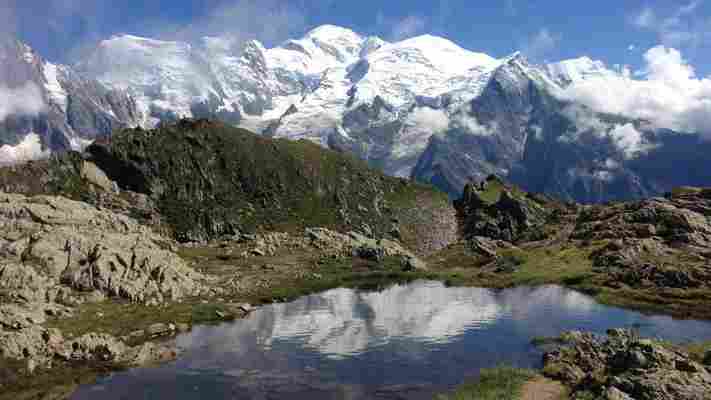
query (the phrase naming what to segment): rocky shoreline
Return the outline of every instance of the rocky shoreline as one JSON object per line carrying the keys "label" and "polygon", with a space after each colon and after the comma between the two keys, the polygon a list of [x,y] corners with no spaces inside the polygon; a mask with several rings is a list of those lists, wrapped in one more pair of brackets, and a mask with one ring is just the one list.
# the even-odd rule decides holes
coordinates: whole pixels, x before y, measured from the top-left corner
{"label": "rocky shoreline", "polygon": [[[97,363],[103,367],[118,368],[141,366],[174,359],[179,351],[156,340],[189,330],[192,323],[226,320],[252,312],[252,307],[245,303],[229,303],[225,299],[249,298],[250,283],[226,281],[225,275],[204,267],[204,262],[197,262],[193,268],[177,253],[178,244],[156,233],[129,217],[87,204],[56,196],[28,196],[0,192],[0,217],[2,232],[0,241],[0,359],[15,360],[29,377],[36,371]],[[328,259],[350,257],[377,264],[387,259],[396,261],[398,269],[414,273],[426,271],[426,263],[395,241],[371,238],[355,232],[344,234],[322,228],[312,228],[299,235],[276,233],[233,236],[215,244],[214,260],[230,263],[240,260],[251,263],[291,251],[300,251]],[[141,321],[144,325],[109,333],[73,331],[82,310],[103,307],[108,310],[82,316],[90,320],[89,325],[100,327],[103,320],[114,320],[108,323],[121,325],[109,312],[126,308],[161,311],[173,307],[199,308],[203,304],[217,302],[221,305],[199,320],[195,317],[155,323],[150,315]],[[184,248],[184,251],[207,249],[204,244]],[[55,326],[72,327],[67,335]],[[201,264],[205,273],[195,271]],[[295,269],[292,273],[305,273]]]}
{"label": "rocky shoreline", "polygon": [[571,398],[582,399],[619,400],[702,400],[711,398],[711,350],[707,351],[703,358],[695,359],[678,346],[640,337],[632,331],[619,329],[609,330],[605,337],[581,332],[569,332],[562,335],[560,339],[565,345],[544,355],[543,373],[548,377],[561,381],[573,390]]}

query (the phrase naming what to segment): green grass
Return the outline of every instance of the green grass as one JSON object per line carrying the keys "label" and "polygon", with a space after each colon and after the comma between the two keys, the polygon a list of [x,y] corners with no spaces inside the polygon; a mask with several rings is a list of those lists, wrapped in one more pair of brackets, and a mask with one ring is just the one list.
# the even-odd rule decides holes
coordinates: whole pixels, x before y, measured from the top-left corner
{"label": "green grass", "polygon": [[683,345],[682,348],[687,352],[688,352],[693,359],[700,362],[703,362],[706,352],[711,351],[711,341],[704,342],[694,343]]}
{"label": "green grass", "polygon": [[487,182],[484,191],[477,192],[480,198],[485,202],[489,204],[493,204],[497,202],[500,198],[501,194],[505,187],[499,180],[491,180]]}
{"label": "green grass", "polygon": [[508,190],[512,197],[519,199],[526,199],[526,193],[517,187],[518,186],[510,185],[511,186],[505,184],[497,178],[487,180],[485,187],[483,191],[476,192],[483,201],[489,204],[494,204],[499,200],[503,191]]}
{"label": "green grass", "polygon": [[196,299],[188,300],[178,303],[171,303],[167,306],[157,307],[150,307],[140,304],[112,301],[106,301],[101,303],[85,304],[79,307],[72,318],[64,319],[52,319],[45,325],[49,327],[58,328],[67,336],[79,336],[89,332],[106,333],[118,336],[127,335],[135,330],[142,329],[153,323],[166,323],[206,324],[228,319],[219,316],[216,311],[223,313],[229,317],[232,313],[227,305],[217,302],[203,303]]}
{"label": "green grass", "polygon": [[532,370],[507,367],[497,367],[495,368],[482,370],[479,379],[474,382],[461,385],[451,394],[438,396],[436,400],[518,400],[520,396],[523,385],[535,377],[536,373]]}
{"label": "green grass", "polygon": [[571,286],[585,285],[594,277],[592,270],[592,263],[589,256],[595,247],[584,249],[572,246],[568,247],[554,246],[550,247],[529,249],[517,248],[499,251],[502,260],[508,260],[513,267],[511,272],[482,272],[481,267],[489,261],[472,255],[462,244],[458,244],[429,259],[431,263],[441,271],[458,272],[457,276],[451,276],[450,283],[454,285],[480,285],[488,287],[510,287],[522,285],[560,284]]}

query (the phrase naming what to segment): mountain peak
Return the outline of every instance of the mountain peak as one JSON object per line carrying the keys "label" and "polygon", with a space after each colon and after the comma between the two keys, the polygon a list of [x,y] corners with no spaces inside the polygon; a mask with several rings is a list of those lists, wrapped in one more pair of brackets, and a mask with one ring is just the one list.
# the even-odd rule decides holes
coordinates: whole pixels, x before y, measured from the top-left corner
{"label": "mountain peak", "polygon": [[583,81],[593,78],[608,77],[620,75],[612,70],[608,69],[604,62],[598,60],[594,60],[587,56],[577,58],[565,60],[559,62],[546,65],[546,71],[553,79],[564,85],[576,82]]}
{"label": "mountain peak", "polygon": [[358,42],[363,42],[363,37],[350,29],[334,25],[324,24],[326,25],[320,25],[306,33],[304,37],[306,39],[315,39],[320,41],[329,42],[336,40],[346,40]]}
{"label": "mountain peak", "polygon": [[403,47],[435,47],[444,50],[459,50],[466,51],[464,49],[448,39],[430,34],[421,35],[406,39],[396,43],[396,45]]}

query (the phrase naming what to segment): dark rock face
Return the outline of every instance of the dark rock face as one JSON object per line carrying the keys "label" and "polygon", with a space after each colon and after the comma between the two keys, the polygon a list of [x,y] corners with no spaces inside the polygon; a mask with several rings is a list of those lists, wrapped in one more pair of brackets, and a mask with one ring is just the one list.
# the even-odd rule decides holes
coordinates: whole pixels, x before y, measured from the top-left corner
{"label": "dark rock face", "polygon": [[455,201],[454,205],[457,210],[461,223],[461,230],[465,238],[482,237],[494,240],[503,240],[509,242],[515,242],[521,238],[524,232],[541,225],[546,221],[547,210],[534,201],[528,198],[514,195],[505,187],[501,189],[500,197],[496,202],[488,203],[482,198],[474,184],[466,184],[462,200]]}
{"label": "dark rock face", "polygon": [[[432,137],[412,172],[413,179],[433,184],[458,199],[462,189],[469,180],[480,180],[491,174],[496,174],[528,191],[549,194],[561,200],[585,203],[638,199],[656,196],[682,185],[703,186],[711,183],[711,172],[705,166],[711,162],[711,142],[704,142],[698,135],[684,134],[667,130],[649,130],[642,121],[633,121],[617,116],[599,114],[555,97],[543,78],[535,75],[536,70],[519,57],[512,59],[495,71],[480,96],[473,100],[462,110],[468,119],[475,119],[480,125],[488,128],[486,134],[474,134],[460,127],[451,126],[445,134]],[[646,151],[632,155],[626,153],[608,136],[606,130],[629,124],[642,133],[647,145]],[[597,121],[587,126],[585,121]]]}
{"label": "dark rock face", "polygon": [[653,340],[641,339],[632,332],[624,330],[610,330],[606,339],[588,333],[572,332],[562,335],[569,345],[543,355],[544,373],[550,377],[561,380],[580,394],[584,392],[591,393],[601,399],[674,400],[701,400],[711,398],[711,370],[693,360],[688,354]]}

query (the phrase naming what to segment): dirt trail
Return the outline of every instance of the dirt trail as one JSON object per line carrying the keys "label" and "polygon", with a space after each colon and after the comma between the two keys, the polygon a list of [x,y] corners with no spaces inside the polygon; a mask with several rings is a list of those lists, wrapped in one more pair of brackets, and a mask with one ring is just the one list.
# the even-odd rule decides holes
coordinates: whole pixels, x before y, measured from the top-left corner
{"label": "dirt trail", "polygon": [[523,386],[521,400],[563,400],[567,399],[567,391],[563,385],[558,382],[541,377],[538,377],[528,382]]}

